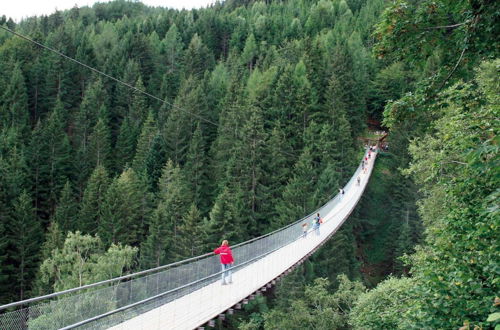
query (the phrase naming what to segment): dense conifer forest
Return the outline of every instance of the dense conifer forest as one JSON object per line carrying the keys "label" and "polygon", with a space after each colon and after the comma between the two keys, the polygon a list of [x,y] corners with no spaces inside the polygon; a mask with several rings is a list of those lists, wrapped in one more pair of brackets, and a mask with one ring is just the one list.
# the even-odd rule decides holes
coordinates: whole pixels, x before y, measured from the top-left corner
{"label": "dense conifer forest", "polygon": [[262,235],[299,219],[330,199],[350,178],[359,161],[370,122],[379,122],[389,133],[389,149],[380,154],[370,184],[356,210],[333,238],[269,294],[258,298],[218,327],[246,329],[401,329],[493,328],[500,318],[499,309],[499,157],[499,29],[500,3],[488,0],[387,1],[383,0],[227,0],[203,9],[181,11],[149,7],[135,1],[118,0],[21,20],[18,24],[3,15],[0,25],[120,80],[111,79],[0,28],[0,237],[0,304],[78,286],[206,253],[226,239],[232,244]]}

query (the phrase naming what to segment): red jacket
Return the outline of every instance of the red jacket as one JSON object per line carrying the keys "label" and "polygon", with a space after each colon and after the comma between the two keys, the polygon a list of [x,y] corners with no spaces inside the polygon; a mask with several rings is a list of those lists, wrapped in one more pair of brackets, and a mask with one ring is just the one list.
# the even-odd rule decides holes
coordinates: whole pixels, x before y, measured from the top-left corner
{"label": "red jacket", "polygon": [[222,246],[214,250],[215,255],[216,254],[220,254],[220,260],[222,264],[230,264],[234,262],[234,261],[231,250],[229,246]]}

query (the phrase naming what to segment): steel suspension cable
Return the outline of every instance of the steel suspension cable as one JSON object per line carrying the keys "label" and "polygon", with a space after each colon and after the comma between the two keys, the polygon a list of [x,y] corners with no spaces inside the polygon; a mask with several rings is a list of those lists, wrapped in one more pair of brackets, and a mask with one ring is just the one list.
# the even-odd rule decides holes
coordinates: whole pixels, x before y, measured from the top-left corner
{"label": "steel suspension cable", "polygon": [[[16,36],[34,44],[40,47],[56,54],[64,58],[88,69],[96,73],[114,81],[124,86],[144,95],[178,110],[185,112],[198,119],[216,127],[220,128],[219,124],[213,121],[191,111],[176,105],[138,88],[130,84],[108,74],[89,65],[75,59],[57,50],[32,39],[24,35],[12,30],[7,27],[0,25],[0,29],[2,29]],[[295,158],[298,156],[297,155],[280,149],[278,149],[280,153],[282,153]],[[238,135],[239,131],[237,128],[234,132],[234,136],[239,139],[242,138]],[[318,164],[320,163],[312,159],[311,158],[311,162]],[[233,132],[231,129],[231,133]]]}

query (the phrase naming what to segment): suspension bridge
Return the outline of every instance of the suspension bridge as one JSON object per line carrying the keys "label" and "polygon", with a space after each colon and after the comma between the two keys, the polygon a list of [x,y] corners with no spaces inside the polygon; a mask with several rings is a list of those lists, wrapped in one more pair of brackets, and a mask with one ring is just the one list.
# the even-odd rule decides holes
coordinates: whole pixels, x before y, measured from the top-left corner
{"label": "suspension bridge", "polygon": [[[0,311],[18,309],[0,314],[0,329],[139,329],[192,329],[213,326],[215,319],[225,317],[260,292],[265,291],[303,262],[333,235],[347,219],[358,203],[370,178],[377,153],[367,151],[363,159],[369,158],[365,166],[360,165],[344,188],[344,194],[337,195],[313,213],[289,225],[263,236],[232,246],[235,263],[232,269],[234,283],[222,286],[220,280],[221,272],[218,256],[210,253],[171,264],[76,288],[1,306]],[[312,219],[319,212],[324,221],[318,232],[311,228]],[[310,229],[304,238],[302,226],[305,222]]]}

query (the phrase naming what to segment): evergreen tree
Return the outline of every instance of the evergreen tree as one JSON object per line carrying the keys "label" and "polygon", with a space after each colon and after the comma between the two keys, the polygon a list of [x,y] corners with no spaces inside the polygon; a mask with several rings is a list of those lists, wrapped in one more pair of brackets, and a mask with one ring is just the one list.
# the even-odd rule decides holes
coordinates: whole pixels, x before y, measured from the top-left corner
{"label": "evergreen tree", "polygon": [[174,100],[180,85],[181,78],[180,78],[183,67],[182,58],[184,45],[176,24],[174,22],[170,27],[164,38],[161,42],[160,49],[160,56],[164,58],[166,67],[166,71],[163,77],[162,82],[160,95],[169,103],[173,103]]}
{"label": "evergreen tree", "polygon": [[32,205],[32,200],[25,190],[14,203],[8,235],[9,247],[9,258],[12,265],[13,273],[9,274],[13,292],[16,300],[22,300],[28,295],[31,288],[31,282],[34,277],[39,259],[39,248],[42,238],[42,231],[34,209]]}
{"label": "evergreen tree", "polygon": [[[159,183],[159,202],[165,209],[165,215],[172,241],[175,243],[180,236],[179,229],[192,200],[187,181],[178,165],[174,166],[173,162],[170,159],[163,168]],[[180,256],[184,253],[179,245],[174,244],[167,254],[170,261],[176,256]]]}
{"label": "evergreen tree", "polygon": [[22,72],[20,63],[16,63],[12,71],[10,82],[2,97],[3,102],[0,103],[0,122],[3,127],[16,127],[23,137],[28,134],[29,124],[28,97],[24,77]]}
{"label": "evergreen tree", "polygon": [[104,206],[106,193],[110,183],[107,171],[103,166],[97,166],[91,176],[87,183],[87,185],[82,198],[80,210],[78,216],[78,229],[85,234],[95,234],[97,231],[100,225],[102,217],[102,211]]}
{"label": "evergreen tree", "polygon": [[247,66],[248,67],[251,72],[255,64],[254,62],[257,56],[257,52],[258,50],[254,34],[250,33],[246,40],[244,48],[241,57],[242,64]]}
{"label": "evergreen tree", "polygon": [[114,151],[114,171],[120,173],[124,169],[126,165],[131,165],[133,160],[137,142],[137,137],[135,133],[134,129],[128,116],[123,121],[121,126]]}
{"label": "evergreen tree", "polygon": [[145,160],[145,169],[148,181],[149,186],[155,193],[158,189],[158,182],[161,175],[163,166],[166,162],[166,144],[162,135],[158,131],[152,141]]}
{"label": "evergreen tree", "polygon": [[[238,140],[235,138],[242,127],[244,122],[244,111],[242,106],[237,104],[231,104],[229,105],[225,105],[221,113],[219,123],[217,138],[212,145],[210,152],[211,156],[211,164],[212,172],[210,177],[212,182],[217,183],[225,180],[226,171],[228,166],[227,163],[232,157],[232,151],[235,150]],[[217,195],[218,191],[214,194]]]}
{"label": "evergreen tree", "polygon": [[22,191],[29,188],[29,168],[27,162],[26,148],[21,144],[21,139],[16,128],[11,128],[0,130],[0,189],[3,193],[0,193],[0,203],[4,203],[5,207],[1,209],[0,213],[7,214],[11,207],[11,203],[20,195]]}
{"label": "evergreen tree", "polygon": [[[396,246],[394,250],[394,254],[396,258],[400,258],[406,254],[410,255],[413,249],[413,244],[411,236],[411,230],[409,222],[409,210],[407,210],[406,220],[405,218],[399,228],[399,233],[398,237],[396,241]],[[394,270],[398,275],[403,273],[408,269],[405,269],[403,261],[399,259],[395,259]]]}
{"label": "evergreen tree", "polygon": [[57,222],[51,222],[48,227],[45,236],[44,242],[42,245],[40,253],[42,262],[51,256],[53,250],[62,248],[64,241],[66,235],[62,232]]}
{"label": "evergreen tree", "polygon": [[191,204],[190,208],[185,214],[179,227],[179,238],[175,245],[179,245],[181,254],[179,257],[185,258],[197,256],[206,253],[205,244],[207,241],[206,224],[195,204]]}
{"label": "evergreen tree", "polygon": [[89,137],[89,144],[88,148],[90,165],[93,167],[102,166],[106,168],[110,168],[111,156],[111,144],[110,137],[111,139],[109,128],[104,118],[99,118],[91,133]]}
{"label": "evergreen tree", "polygon": [[[101,81],[102,80],[97,80],[88,87],[78,113],[75,119],[75,127],[74,142],[77,153],[75,159],[75,167],[77,170],[78,175],[77,182],[80,193],[83,191],[84,184],[90,175],[94,167],[90,149],[89,150],[90,145],[89,141],[92,131],[98,120],[101,108],[106,105],[107,94]],[[94,147],[95,145],[96,141],[94,141]]]}
{"label": "evergreen tree", "polygon": [[149,220],[151,204],[150,196],[145,185],[140,179],[133,169],[127,169],[118,177],[114,179],[105,193],[103,205],[101,209],[101,218],[98,224],[98,232],[105,246],[109,246],[113,243],[119,243],[136,246],[142,241],[145,235],[146,225]]}
{"label": "evergreen tree", "polygon": [[335,75],[332,75],[328,86],[327,101],[326,105],[328,113],[327,122],[332,124],[330,128],[325,127],[322,136],[327,136],[330,141],[334,143],[329,146],[329,149],[323,149],[323,151],[329,155],[330,160],[335,161],[341,174],[341,180],[346,180],[352,175],[349,171],[353,164],[351,162],[355,160],[354,144],[352,137],[352,130],[346,110],[346,103],[337,95],[337,91],[343,88],[341,81],[339,81]]}
{"label": "evergreen tree", "polygon": [[[114,106],[110,108],[111,117],[118,126],[124,118],[126,118],[129,113],[129,109],[132,103],[135,93],[131,93],[130,89],[118,83],[115,93],[113,94],[114,98]],[[122,81],[134,87],[140,76],[139,64],[133,59],[128,58],[126,62],[124,61],[122,64],[124,68],[124,72],[121,78]],[[114,130],[118,127],[113,127]]]}
{"label": "evergreen tree", "polygon": [[291,143],[294,150],[300,150],[303,145],[303,137],[309,122],[314,102],[313,94],[310,83],[308,79],[305,64],[301,61],[294,67],[288,65],[280,76],[276,87],[274,99],[275,109],[275,115],[274,120],[278,120],[283,123],[288,123],[285,127],[286,137]]}
{"label": "evergreen tree", "polygon": [[[283,192],[288,181],[290,179],[291,169],[294,160],[291,158],[294,156],[289,145],[285,139],[284,133],[278,124],[272,131],[267,141],[268,151],[267,155],[263,164],[263,168],[266,173],[267,182],[266,185],[270,201],[277,201],[281,199]],[[276,208],[272,208],[268,214],[269,219],[276,219],[277,215]]]}
{"label": "evergreen tree", "polygon": [[325,244],[318,253],[313,256],[312,260],[314,267],[314,272],[315,276],[323,277],[327,277],[331,280],[333,287],[338,287],[337,277],[343,274],[352,280],[359,279],[360,275],[359,268],[359,263],[356,258],[356,241],[353,232],[353,223],[348,221],[335,233],[334,237]]}
{"label": "evergreen tree", "polygon": [[146,238],[141,245],[140,252],[141,252],[140,259],[141,268],[151,268],[160,266],[167,263],[167,254],[173,244],[171,234],[171,224],[164,203],[160,202],[155,210],[153,211],[149,225],[147,237]]}
{"label": "evergreen tree", "polygon": [[[133,93],[131,102],[129,108],[129,114],[130,122],[135,131],[136,136],[138,136],[142,126],[142,124],[147,116],[149,109],[147,99],[145,95],[135,90]],[[135,88],[141,91],[146,91],[141,77],[139,76],[135,84]]]}
{"label": "evergreen tree", "polygon": [[[12,267],[8,262],[8,254],[7,245],[8,243],[5,239],[0,242],[0,301],[3,303],[8,303],[10,299],[9,299],[12,293],[11,288],[11,284],[9,280],[9,273]],[[5,221],[5,215],[0,214],[0,233],[1,237],[6,237],[6,231],[4,225]],[[4,205],[0,201],[0,207],[6,210]]]}
{"label": "evergreen tree", "polygon": [[63,232],[72,231],[80,227],[77,222],[77,213],[75,212],[77,209],[77,204],[75,199],[73,190],[69,181],[67,181],[61,193],[61,196],[57,204],[54,215],[52,219],[52,223],[57,223],[59,229]]}
{"label": "evergreen tree", "polygon": [[138,140],[137,147],[134,158],[132,162],[132,167],[136,173],[143,174],[146,169],[146,161],[151,149],[154,138],[157,134],[157,129],[155,125],[153,115],[151,110],[142,128],[142,130]]}
{"label": "evergreen tree", "polygon": [[262,116],[259,109],[252,106],[249,110],[249,118],[243,127],[240,134],[239,140],[236,145],[226,171],[226,185],[231,186],[236,183],[240,189],[244,192],[243,201],[245,210],[247,210],[247,234],[251,237],[256,236],[264,230],[268,225],[267,210],[265,206],[268,195],[265,185],[267,180],[263,167],[263,161],[266,155],[265,141],[267,138],[264,132]]}
{"label": "evergreen tree", "polygon": [[[168,149],[168,155],[176,164],[183,164],[185,161],[186,154],[192,134],[195,130],[196,124],[201,118],[205,118],[208,108],[202,86],[191,77],[186,80],[181,87],[173,108],[171,111],[164,129],[164,134]],[[205,125],[211,125],[203,121],[201,121],[202,131]]]}
{"label": "evergreen tree", "polygon": [[202,214],[207,214],[209,210],[209,201],[210,195],[208,191],[208,174],[206,168],[207,161],[205,151],[205,145],[201,130],[199,123],[192,137],[188,152],[187,151],[186,162],[184,169],[184,175],[189,182],[190,188],[193,194],[193,201]]}
{"label": "evergreen tree", "polygon": [[193,36],[185,53],[184,62],[186,66],[186,71],[187,75],[192,75],[195,77],[201,77],[206,70],[210,70],[214,67],[215,61],[212,52],[208,48],[203,42],[199,35],[195,33]]}
{"label": "evergreen tree", "polygon": [[313,199],[315,179],[310,177],[313,170],[311,162],[311,155],[309,149],[306,147],[294,167],[292,177],[289,181],[284,190],[282,198],[276,206],[277,213],[279,214],[279,220],[272,224],[273,228],[278,228],[301,218],[309,213],[313,208]]}
{"label": "evergreen tree", "polygon": [[71,148],[68,137],[65,132],[61,114],[63,110],[62,103],[58,101],[54,109],[49,118],[43,123],[38,123],[33,132],[30,147],[30,151],[29,161],[30,163],[36,209],[40,217],[45,220],[54,212],[58,196],[67,181],[73,175],[73,168],[71,160]]}
{"label": "evergreen tree", "polygon": [[245,234],[245,225],[241,216],[241,205],[235,202],[241,192],[237,190],[231,192],[226,186],[217,197],[210,213],[210,218],[207,226],[208,240],[210,242],[217,242],[223,239],[227,239],[230,243],[232,245],[241,241]]}
{"label": "evergreen tree", "polygon": [[365,127],[365,118],[364,111],[366,107],[364,96],[360,95],[359,90],[353,70],[353,60],[345,45],[341,44],[336,47],[331,64],[331,68],[332,76],[330,77],[329,90],[327,98],[330,98],[331,109],[337,109],[344,111],[352,129],[351,134],[353,138],[357,137]]}

